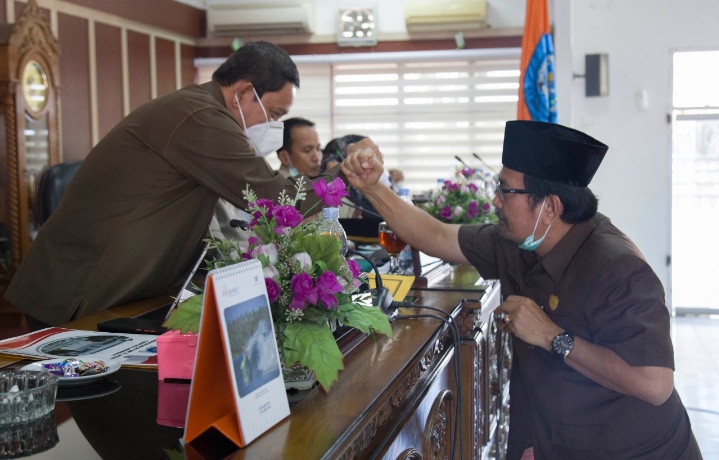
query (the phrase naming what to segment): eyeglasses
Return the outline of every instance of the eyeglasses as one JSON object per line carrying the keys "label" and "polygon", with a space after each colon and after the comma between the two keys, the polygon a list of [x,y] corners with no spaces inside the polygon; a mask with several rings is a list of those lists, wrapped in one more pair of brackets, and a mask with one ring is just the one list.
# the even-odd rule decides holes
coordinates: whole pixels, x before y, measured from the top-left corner
{"label": "eyeglasses", "polygon": [[503,188],[499,180],[495,181],[495,190],[500,200],[504,202],[505,194],[531,194],[532,192],[526,189],[507,189]]}

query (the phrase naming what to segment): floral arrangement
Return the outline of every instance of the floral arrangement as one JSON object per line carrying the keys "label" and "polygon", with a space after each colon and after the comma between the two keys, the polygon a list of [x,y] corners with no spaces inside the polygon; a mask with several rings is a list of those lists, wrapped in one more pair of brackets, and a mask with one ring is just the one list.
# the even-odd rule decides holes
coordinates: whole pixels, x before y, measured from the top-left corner
{"label": "floral arrangement", "polygon": [[461,224],[466,223],[493,223],[498,221],[498,217],[494,212],[494,208],[492,204],[492,192],[486,189],[487,185],[481,174],[481,170],[465,167],[456,169],[454,180],[445,180],[441,188],[433,192],[428,202],[424,204],[424,209],[431,215],[444,222]]}
{"label": "floral arrangement", "polygon": [[[339,323],[367,334],[380,333],[391,335],[392,331],[386,314],[369,302],[369,294],[357,294],[363,274],[355,261],[345,259],[340,253],[340,242],[334,237],[320,235],[316,232],[320,221],[305,218],[312,209],[302,215],[295,207],[298,202],[305,199],[304,178],[299,178],[293,198],[282,191],[276,204],[271,200],[259,198],[248,186],[242,193],[249,205],[248,211],[253,217],[248,227],[250,236],[248,241],[236,244],[228,240],[210,240],[210,246],[219,254],[211,263],[212,269],[250,259],[258,259],[262,264],[281,360],[286,368],[298,363],[314,372],[319,383],[326,391],[338,377],[338,372],[343,369],[343,357],[332,332],[332,325]],[[198,332],[202,299],[181,303],[165,324],[167,328]],[[325,204],[332,207],[341,206],[341,198],[348,194],[341,178],[328,183],[316,181],[312,188]]]}

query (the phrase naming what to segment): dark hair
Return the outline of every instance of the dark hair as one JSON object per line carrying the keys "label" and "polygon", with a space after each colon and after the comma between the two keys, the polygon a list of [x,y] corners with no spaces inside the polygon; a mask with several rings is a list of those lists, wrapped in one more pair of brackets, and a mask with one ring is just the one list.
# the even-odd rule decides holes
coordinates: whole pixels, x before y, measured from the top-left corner
{"label": "dark hair", "polygon": [[531,192],[530,198],[535,206],[545,197],[551,195],[557,195],[564,206],[564,212],[560,217],[563,222],[573,224],[583,222],[589,220],[596,214],[598,207],[598,199],[588,187],[582,187],[572,186],[552,181],[541,179],[525,174],[524,179],[525,188]]}
{"label": "dark hair", "polygon": [[212,79],[223,86],[229,86],[240,80],[247,80],[252,83],[259,97],[268,92],[276,92],[283,88],[288,81],[299,89],[300,83],[299,73],[295,64],[287,53],[276,45],[265,41],[257,41],[245,44],[232,54],[212,75]]}
{"label": "dark hair", "polygon": [[292,144],[292,131],[297,127],[314,127],[315,123],[311,121],[304,118],[298,117],[295,117],[284,120],[283,121],[284,128],[283,133],[283,144],[277,152],[284,150],[290,152]]}
{"label": "dark hair", "polygon": [[355,134],[349,134],[347,135],[333,139],[327,143],[323,151],[323,157],[321,163],[321,169],[322,173],[326,170],[326,166],[329,161],[334,161],[341,162],[345,159],[348,145],[359,141],[366,138],[366,136]]}

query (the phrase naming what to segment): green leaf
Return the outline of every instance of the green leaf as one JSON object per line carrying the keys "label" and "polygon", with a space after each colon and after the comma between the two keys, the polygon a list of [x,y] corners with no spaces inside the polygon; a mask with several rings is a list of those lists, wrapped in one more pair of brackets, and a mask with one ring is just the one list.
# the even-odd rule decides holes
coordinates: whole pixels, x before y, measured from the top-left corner
{"label": "green leaf", "polygon": [[289,366],[298,362],[315,372],[318,381],[325,391],[329,391],[331,384],[337,380],[339,371],[343,369],[343,357],[337,345],[335,338],[327,324],[301,321],[288,324],[284,332],[285,338],[283,345],[285,360],[285,365]]}
{"label": "green leaf", "polygon": [[187,299],[179,303],[177,308],[173,311],[169,318],[163,323],[163,327],[173,330],[179,330],[183,334],[188,332],[199,333],[200,320],[203,303],[204,295],[198,294]]}
{"label": "green leaf", "polygon": [[339,254],[340,242],[334,238],[320,235],[308,235],[297,244],[300,250],[308,253],[313,261],[323,261],[329,270],[337,273],[339,269],[342,256]]}
{"label": "green leaf", "polygon": [[338,312],[342,318],[342,322],[347,326],[357,329],[366,334],[375,333],[380,333],[392,337],[392,329],[387,314],[383,312],[377,307],[366,307],[355,304],[346,304],[338,306]]}

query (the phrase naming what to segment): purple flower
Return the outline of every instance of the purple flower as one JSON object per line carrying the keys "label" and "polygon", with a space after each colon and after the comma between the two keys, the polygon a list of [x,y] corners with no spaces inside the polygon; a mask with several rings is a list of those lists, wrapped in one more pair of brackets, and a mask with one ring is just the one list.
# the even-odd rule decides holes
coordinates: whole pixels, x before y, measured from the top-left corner
{"label": "purple flower", "polygon": [[470,168],[464,168],[461,170],[461,174],[465,177],[471,177],[474,173],[474,169]]}
{"label": "purple flower", "polygon": [[479,189],[476,184],[472,183],[469,183],[467,186],[470,191],[474,193],[478,192]]}
{"label": "purple flower", "polygon": [[337,308],[338,304],[337,300],[334,295],[325,293],[320,291],[319,296],[320,302],[325,306],[327,310],[332,310]]}
{"label": "purple flower", "polygon": [[341,178],[339,177],[328,183],[322,180],[319,180],[313,183],[313,188],[315,192],[327,206],[334,207],[338,207],[342,205],[341,198],[349,196],[345,185]]}
{"label": "purple flower", "polygon": [[442,219],[449,220],[452,218],[452,212],[451,207],[447,205],[442,208],[440,212],[440,216]]}
{"label": "purple flower", "polygon": [[260,218],[264,215],[266,216],[271,214],[274,206],[272,201],[268,199],[261,198],[254,201],[256,202],[249,203],[249,209],[256,208],[256,209],[252,214],[253,218],[249,225],[250,227],[256,224]]}
{"label": "purple flower", "polygon": [[312,304],[317,304],[318,298],[318,290],[309,274],[303,272],[298,274],[294,275],[291,281],[291,288],[294,295],[289,307],[291,309],[304,309],[306,301]]}
{"label": "purple flower", "polygon": [[274,302],[280,297],[281,289],[278,283],[274,280],[270,278],[265,278],[265,282],[270,302]]}
{"label": "purple flower", "polygon": [[459,184],[451,182],[452,181],[445,181],[444,188],[444,189],[449,191],[451,192],[455,192],[459,190]]}
{"label": "purple flower", "polygon": [[351,259],[347,261],[347,263],[353,278],[355,278],[359,276],[361,272],[361,268],[358,263],[354,260]]}
{"label": "purple flower", "polygon": [[277,234],[284,235],[284,228],[293,228],[300,224],[302,220],[302,214],[293,207],[291,206],[280,206],[273,208],[272,215],[275,219],[278,225],[272,230]]}
{"label": "purple flower", "polygon": [[487,202],[485,202],[482,207],[483,210],[485,214],[489,214],[489,213],[491,209],[491,205]]}
{"label": "purple flower", "polygon": [[317,279],[317,288],[319,296],[319,300],[325,305],[327,309],[335,309],[337,306],[337,301],[334,294],[342,291],[342,287],[338,281],[336,275],[330,271],[324,271]]}
{"label": "purple flower", "polygon": [[479,215],[480,214],[478,202],[474,200],[469,203],[467,211],[467,217],[470,219]]}
{"label": "purple flower", "polygon": [[317,287],[320,292],[324,292],[330,294],[341,292],[342,288],[337,279],[337,276],[331,271],[324,271],[317,279]]}

